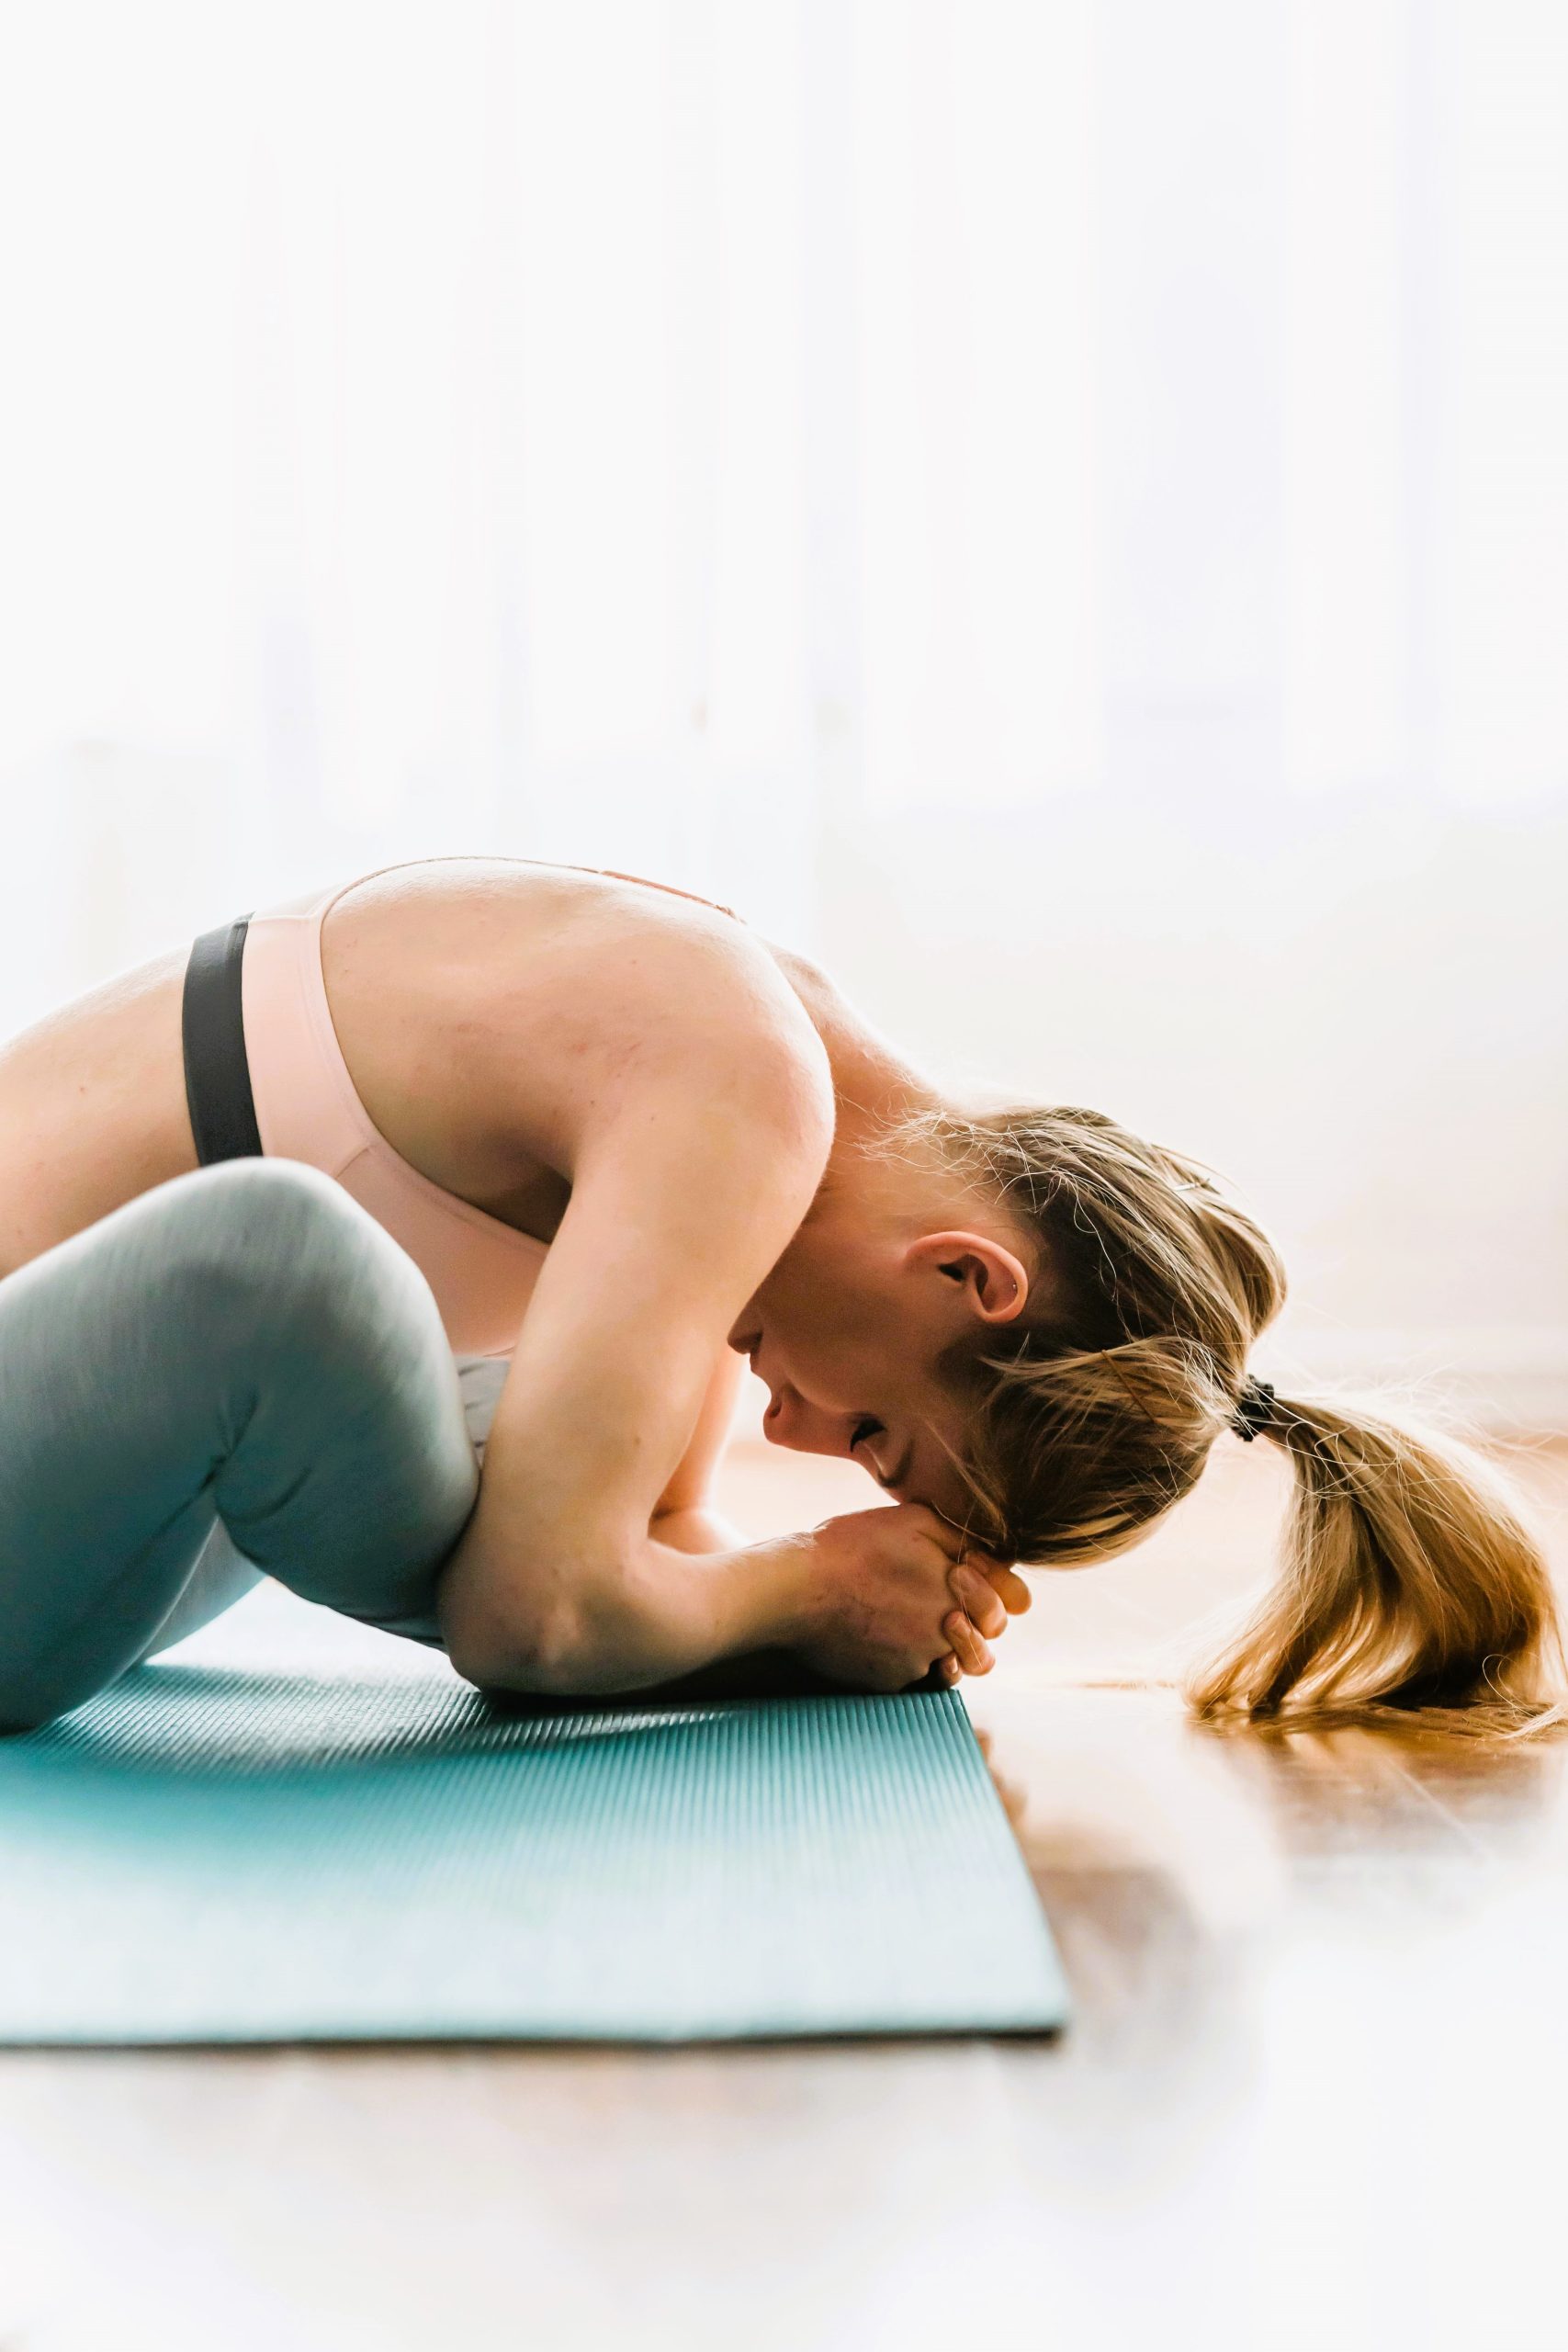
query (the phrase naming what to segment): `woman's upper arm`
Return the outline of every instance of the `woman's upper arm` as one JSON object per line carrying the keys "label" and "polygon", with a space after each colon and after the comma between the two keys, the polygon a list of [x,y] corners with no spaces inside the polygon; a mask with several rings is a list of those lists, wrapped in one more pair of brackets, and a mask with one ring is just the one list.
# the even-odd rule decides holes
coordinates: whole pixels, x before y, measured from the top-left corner
{"label": "woman's upper arm", "polygon": [[744,991],[711,1001],[701,1022],[644,1023],[638,1051],[621,1049],[603,1114],[585,1119],[575,1157],[570,1202],[536,1285],[489,1440],[479,1504],[443,1582],[443,1621],[468,1613],[493,1623],[511,1592],[529,1612],[548,1606],[553,1586],[613,1568],[650,1521],[698,1428],[717,1360],[737,1313],[782,1253],[813,1198],[831,1144],[834,1098],[825,1051],[796,1000],[759,1007]]}

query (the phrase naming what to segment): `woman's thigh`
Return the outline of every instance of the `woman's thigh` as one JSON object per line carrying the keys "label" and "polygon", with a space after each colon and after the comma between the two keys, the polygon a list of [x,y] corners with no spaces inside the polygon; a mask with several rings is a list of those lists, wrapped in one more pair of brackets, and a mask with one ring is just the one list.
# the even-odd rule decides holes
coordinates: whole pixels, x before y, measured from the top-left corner
{"label": "woman's thigh", "polygon": [[204,1170],[159,1187],[0,1282],[0,1724],[40,1721],[87,1696],[144,1654],[171,1621],[218,1521],[243,1558],[312,1599],[416,1638],[435,1642],[434,1578],[470,1510],[478,1478],[450,1354],[430,1289],[406,1255],[330,1180],[289,1162],[251,1160]]}

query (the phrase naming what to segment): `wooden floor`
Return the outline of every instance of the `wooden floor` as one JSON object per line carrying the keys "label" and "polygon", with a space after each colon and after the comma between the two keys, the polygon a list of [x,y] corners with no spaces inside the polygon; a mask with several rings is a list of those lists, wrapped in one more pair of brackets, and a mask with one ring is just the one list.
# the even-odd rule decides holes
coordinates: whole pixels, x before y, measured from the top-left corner
{"label": "wooden floor", "polygon": [[[1066,1957],[1078,2011],[1059,2044],[850,2045],[666,2053],[468,2051],[0,2055],[0,2352],[491,2352],[491,2347],[804,2347],[829,2352],[988,2342],[1423,2348],[1562,2340],[1562,2119],[1568,2083],[1568,1744],[1489,1758],[1357,1734],[1279,1741],[1201,1733],[1159,1679],[1201,1642],[1197,1621],[1234,1603],[1266,1562],[1280,1499],[1274,1464],[1234,1447],[1169,1530],[1129,1562],[1045,1581],[994,1676],[966,1690]],[[860,1474],[756,1450],[729,1465],[729,1509],[755,1533],[865,1502]],[[265,1590],[198,1641],[214,1657],[378,1640]],[[1541,1444],[1518,1457],[1568,1569],[1568,1450]]]}

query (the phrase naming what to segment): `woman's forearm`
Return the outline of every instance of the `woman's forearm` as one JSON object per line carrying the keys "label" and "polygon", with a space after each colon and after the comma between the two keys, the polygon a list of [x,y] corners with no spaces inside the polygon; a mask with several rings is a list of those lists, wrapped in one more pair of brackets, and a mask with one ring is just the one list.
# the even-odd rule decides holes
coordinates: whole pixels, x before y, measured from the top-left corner
{"label": "woman's forearm", "polygon": [[805,1630],[806,1537],[791,1536],[722,1553],[688,1552],[650,1534],[623,1546],[619,1558],[558,1564],[550,1576],[530,1575],[520,1559],[486,1557],[465,1538],[444,1571],[436,1601],[447,1648],[460,1674],[484,1688],[584,1695],[649,1688],[739,1654],[786,1646]]}

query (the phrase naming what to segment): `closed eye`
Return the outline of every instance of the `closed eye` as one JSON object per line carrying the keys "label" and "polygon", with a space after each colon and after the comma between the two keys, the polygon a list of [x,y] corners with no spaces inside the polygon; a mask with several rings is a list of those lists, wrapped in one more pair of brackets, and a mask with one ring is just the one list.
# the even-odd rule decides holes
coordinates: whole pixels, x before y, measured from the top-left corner
{"label": "closed eye", "polygon": [[[863,1417],[856,1425],[850,1442],[852,1454],[864,1441],[886,1433],[885,1425],[872,1417]],[[869,1461],[865,1465],[877,1483],[886,1491],[891,1491],[896,1481],[890,1481],[882,1475],[874,1461]]]}
{"label": "closed eye", "polygon": [[[918,1444],[918,1438],[911,1434],[899,1461],[890,1473],[885,1476],[874,1462],[866,1465],[883,1490],[895,1495],[910,1475]],[[884,1425],[868,1419],[859,1424],[852,1440],[852,1453],[864,1436],[886,1433]]]}

